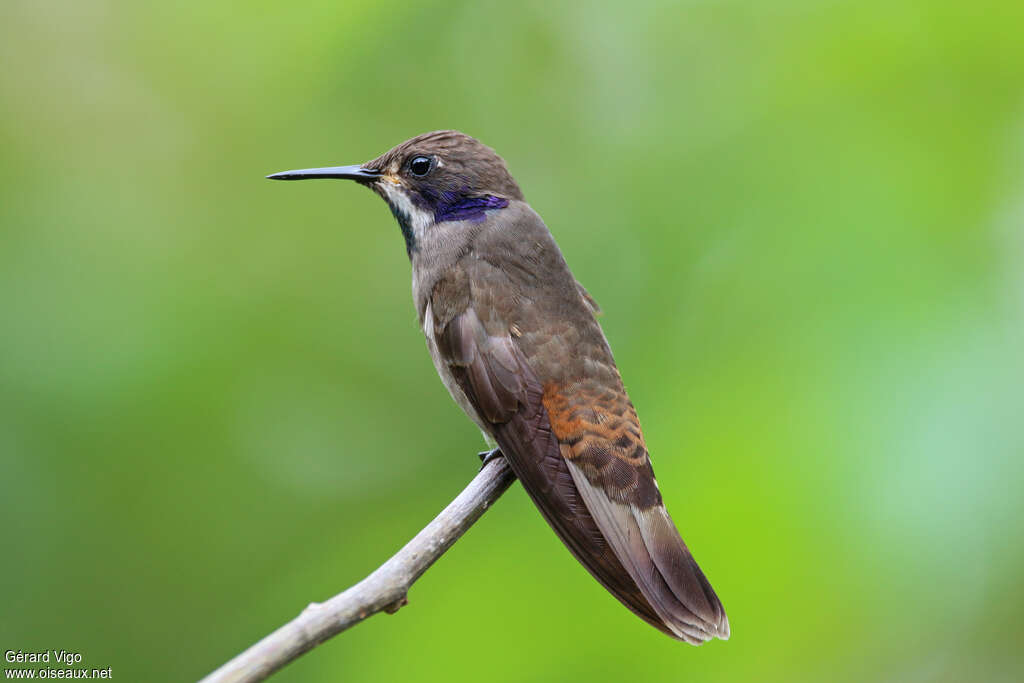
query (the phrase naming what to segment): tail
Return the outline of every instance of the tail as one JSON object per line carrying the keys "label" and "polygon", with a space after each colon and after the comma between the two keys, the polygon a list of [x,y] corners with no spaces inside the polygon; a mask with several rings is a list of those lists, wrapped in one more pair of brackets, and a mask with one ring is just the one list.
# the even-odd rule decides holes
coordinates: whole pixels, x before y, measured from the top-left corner
{"label": "tail", "polygon": [[662,503],[643,508],[634,503],[619,502],[608,496],[605,489],[593,485],[573,461],[567,461],[568,467],[579,494],[608,544],[663,625],[662,631],[696,646],[713,638],[728,639],[730,634],[729,623],[722,604],[685,544]]}

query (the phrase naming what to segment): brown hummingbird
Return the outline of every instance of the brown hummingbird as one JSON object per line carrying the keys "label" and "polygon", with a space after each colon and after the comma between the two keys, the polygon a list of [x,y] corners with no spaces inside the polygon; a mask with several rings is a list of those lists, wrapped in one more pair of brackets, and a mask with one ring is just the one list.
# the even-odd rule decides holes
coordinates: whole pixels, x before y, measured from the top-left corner
{"label": "brown hummingbird", "polygon": [[729,638],[729,624],[721,603],[683,541],[663,503],[634,406],[627,395],[607,341],[596,318],[600,308],[575,279],[545,223],[527,203],[501,157],[479,141],[455,130],[422,134],[361,165],[288,171],[267,176],[279,180],[326,178],[351,179],[374,190],[387,202],[400,226],[411,263],[414,302],[434,365],[451,395],[495,447],[488,457],[504,456],[545,519],[577,559],[609,591],[640,618],[673,637],[697,645],[714,637]]}

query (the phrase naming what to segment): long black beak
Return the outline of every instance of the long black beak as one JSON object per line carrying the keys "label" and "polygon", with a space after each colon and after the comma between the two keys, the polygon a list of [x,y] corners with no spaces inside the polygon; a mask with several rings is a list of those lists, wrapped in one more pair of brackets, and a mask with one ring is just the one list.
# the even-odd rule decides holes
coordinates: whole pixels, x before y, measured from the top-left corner
{"label": "long black beak", "polygon": [[381,177],[381,171],[374,169],[364,168],[358,165],[330,167],[286,171],[265,176],[269,179],[282,180],[296,180],[326,178],[339,179],[350,179],[360,181],[368,181]]}

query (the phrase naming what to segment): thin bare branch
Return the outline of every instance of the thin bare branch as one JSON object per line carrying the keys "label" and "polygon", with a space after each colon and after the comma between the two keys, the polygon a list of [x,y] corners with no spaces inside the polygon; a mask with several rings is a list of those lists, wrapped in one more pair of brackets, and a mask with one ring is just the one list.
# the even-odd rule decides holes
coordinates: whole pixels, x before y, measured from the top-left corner
{"label": "thin bare branch", "polygon": [[262,681],[274,672],[324,641],[381,611],[393,613],[407,603],[406,595],[412,584],[474,524],[492,503],[498,499],[515,479],[504,458],[498,457],[491,460],[459,495],[432,521],[398,552],[362,581],[323,603],[312,603],[297,617],[258,642],[203,679],[200,683],[232,683]]}

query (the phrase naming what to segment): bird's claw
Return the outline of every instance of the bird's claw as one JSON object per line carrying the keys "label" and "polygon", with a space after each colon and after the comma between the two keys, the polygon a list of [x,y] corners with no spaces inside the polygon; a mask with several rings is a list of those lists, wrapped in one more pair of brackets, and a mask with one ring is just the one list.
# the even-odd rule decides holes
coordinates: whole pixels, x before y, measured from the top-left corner
{"label": "bird's claw", "polygon": [[491,450],[478,453],[478,456],[481,460],[480,470],[482,471],[487,464],[494,459],[504,457],[499,447]]}

